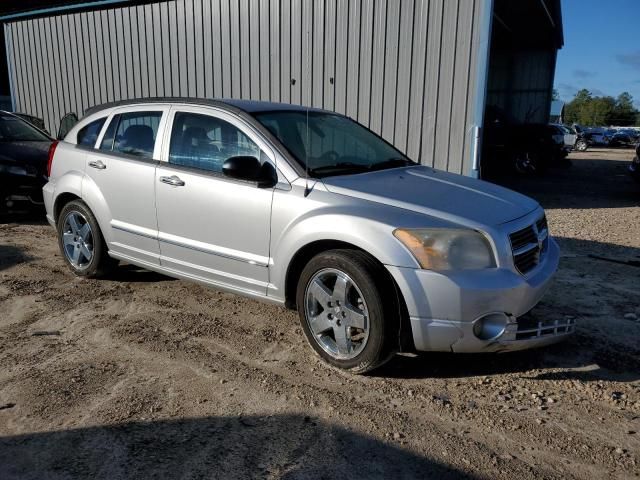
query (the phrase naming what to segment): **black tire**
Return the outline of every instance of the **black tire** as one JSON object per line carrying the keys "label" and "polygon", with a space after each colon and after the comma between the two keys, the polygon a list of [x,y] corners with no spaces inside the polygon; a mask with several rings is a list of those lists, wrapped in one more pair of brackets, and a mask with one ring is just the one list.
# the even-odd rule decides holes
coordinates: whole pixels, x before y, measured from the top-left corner
{"label": "black tire", "polygon": [[[72,272],[79,276],[94,278],[103,276],[111,271],[117,265],[118,261],[108,256],[108,250],[97,221],[95,217],[89,208],[83,201],[78,199],[69,202],[62,209],[58,217],[57,224],[57,228],[59,248],[63,259]],[[65,249],[63,237],[65,233],[65,224],[68,217],[72,214],[79,214],[89,224],[92,250],[92,257],[86,264],[78,265],[73,264]]]}
{"label": "black tire", "polygon": [[[303,270],[298,281],[296,301],[302,327],[309,343],[316,353],[332,366],[358,374],[368,372],[386,363],[398,349],[399,311],[395,288],[388,274],[381,265],[365,252],[347,249],[337,249],[321,253],[312,258]],[[361,293],[368,310],[368,337],[362,350],[353,358],[345,359],[337,358],[324,350],[312,332],[306,313],[307,289],[311,281],[319,273],[328,269],[340,271],[350,277]]]}
{"label": "black tire", "polygon": [[575,149],[578,151],[582,152],[587,150],[588,148],[588,144],[586,141],[582,140],[578,140],[575,145]]}

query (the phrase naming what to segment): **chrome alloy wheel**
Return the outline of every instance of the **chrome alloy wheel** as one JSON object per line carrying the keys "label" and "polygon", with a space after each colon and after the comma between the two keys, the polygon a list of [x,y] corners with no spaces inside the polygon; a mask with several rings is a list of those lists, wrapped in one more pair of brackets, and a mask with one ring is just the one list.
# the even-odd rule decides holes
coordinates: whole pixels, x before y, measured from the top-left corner
{"label": "chrome alloy wheel", "polygon": [[65,255],[68,260],[75,268],[82,269],[86,268],[90,263],[94,255],[93,246],[93,234],[90,225],[85,216],[76,211],[72,211],[66,216],[63,226],[62,242]]}
{"label": "chrome alloy wheel", "polygon": [[329,268],[318,271],[310,280],[305,290],[305,317],[315,340],[321,348],[336,359],[346,360],[356,357],[366,346],[369,334],[369,321],[368,310],[361,291],[352,279],[345,273],[339,270]]}

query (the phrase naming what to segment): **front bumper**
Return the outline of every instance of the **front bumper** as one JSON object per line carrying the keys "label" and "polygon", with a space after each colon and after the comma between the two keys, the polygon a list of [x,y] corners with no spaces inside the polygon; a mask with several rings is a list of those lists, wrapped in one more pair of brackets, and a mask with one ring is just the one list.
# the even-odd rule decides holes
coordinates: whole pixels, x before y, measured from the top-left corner
{"label": "front bumper", "polygon": [[[541,262],[531,274],[524,276],[507,268],[478,271],[444,273],[411,268],[387,266],[403,295],[409,314],[414,344],[418,351],[445,351],[464,352],[509,351],[535,347],[558,342],[574,331],[573,324],[567,326],[564,321],[553,321],[549,327],[546,320],[536,325],[536,332],[523,332],[532,329],[530,322],[519,322],[519,318],[524,316],[538,303],[550,284],[559,262],[559,247],[552,238]],[[475,322],[485,316],[494,313],[505,314],[508,319],[504,332],[496,338],[485,340],[478,338],[473,331]],[[541,327],[538,335],[537,326]]]}

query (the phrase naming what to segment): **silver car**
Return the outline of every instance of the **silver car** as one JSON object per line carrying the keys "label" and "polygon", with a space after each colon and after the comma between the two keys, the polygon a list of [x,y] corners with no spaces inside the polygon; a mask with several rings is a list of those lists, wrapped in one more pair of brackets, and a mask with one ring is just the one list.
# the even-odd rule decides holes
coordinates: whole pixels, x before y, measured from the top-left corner
{"label": "silver car", "polygon": [[574,330],[573,322],[536,320],[526,315],[542,297],[558,266],[559,248],[548,232],[544,210],[532,199],[495,185],[418,165],[371,131],[348,118],[331,112],[288,105],[236,100],[149,99],[108,104],[92,109],[49,154],[49,183],[43,188],[48,220],[57,230],[60,249],[71,270],[81,276],[100,276],[120,261],[298,310],[304,332],[313,349],[330,364],[359,374],[380,366],[398,351],[486,352],[522,349],[557,342]]}

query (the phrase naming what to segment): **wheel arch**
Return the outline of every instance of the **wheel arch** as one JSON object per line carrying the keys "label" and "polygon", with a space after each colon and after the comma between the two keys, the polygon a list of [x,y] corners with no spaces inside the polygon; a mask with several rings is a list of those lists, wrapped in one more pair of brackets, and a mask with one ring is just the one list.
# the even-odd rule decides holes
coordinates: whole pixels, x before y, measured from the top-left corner
{"label": "wheel arch", "polygon": [[296,309],[296,291],[300,276],[304,268],[311,259],[320,253],[336,249],[356,250],[365,254],[378,264],[386,274],[386,279],[393,287],[396,296],[399,320],[399,350],[405,352],[411,352],[415,351],[407,306],[403,295],[393,276],[389,273],[382,262],[369,252],[362,248],[346,241],[332,239],[314,240],[299,248],[293,256],[286,270],[284,286],[285,306],[290,309]]}

